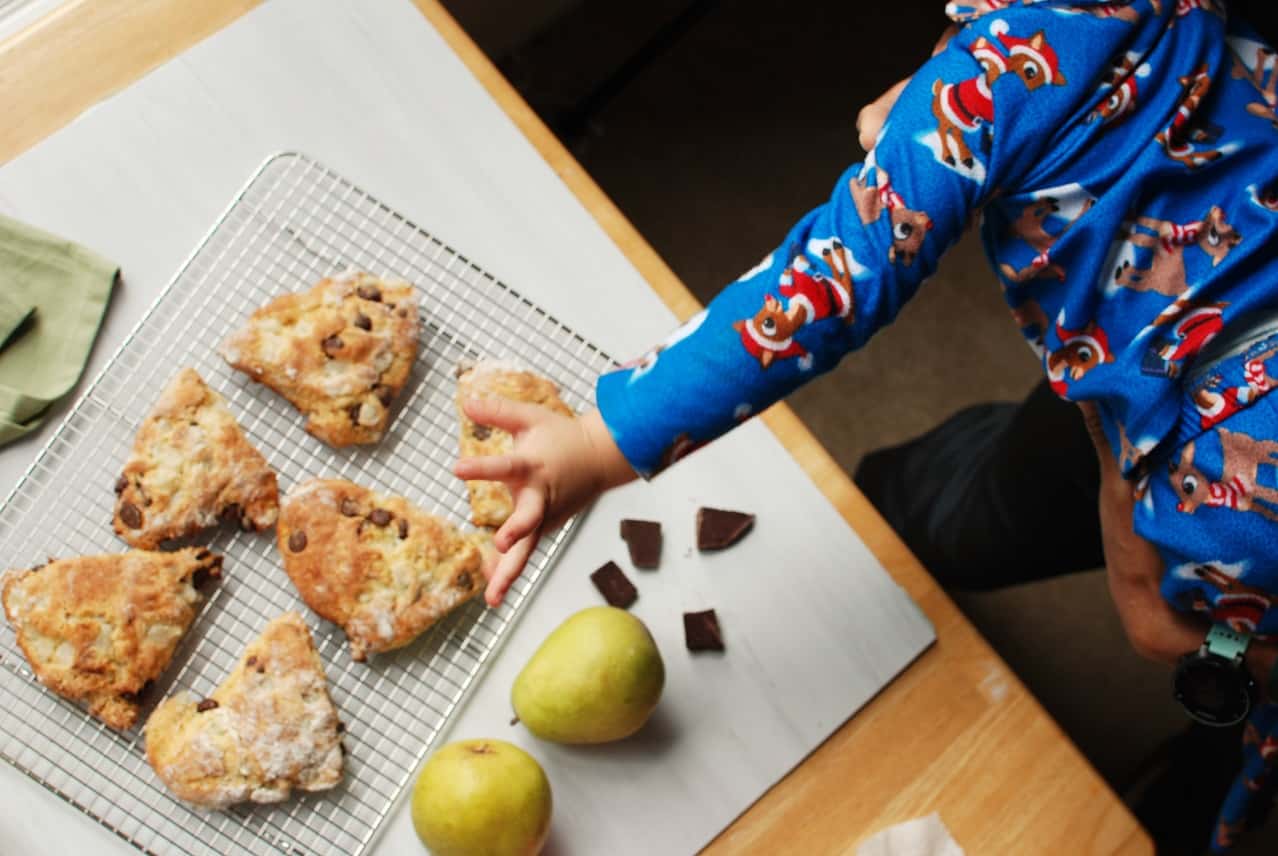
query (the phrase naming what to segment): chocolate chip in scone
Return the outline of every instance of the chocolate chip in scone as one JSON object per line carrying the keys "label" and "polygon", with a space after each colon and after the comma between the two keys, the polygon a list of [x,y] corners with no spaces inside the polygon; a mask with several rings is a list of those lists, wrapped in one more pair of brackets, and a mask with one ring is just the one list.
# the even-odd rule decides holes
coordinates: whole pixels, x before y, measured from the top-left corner
{"label": "chocolate chip in scone", "polygon": [[742,512],[702,507],[698,510],[696,518],[697,538],[697,548],[702,551],[723,549],[734,544],[751,529],[755,521],[755,515]]}
{"label": "chocolate chip in scone", "polygon": [[205,698],[196,705],[196,712],[201,713],[213,710],[219,707],[219,703],[215,700],[211,698]]}
{"label": "chocolate chip in scone", "polygon": [[710,609],[701,612],[683,613],[686,645],[688,650],[693,651],[712,650],[721,651],[725,649],[719,624],[714,610]]}
{"label": "chocolate chip in scone", "polygon": [[627,544],[632,562],[636,568],[658,568],[662,544],[662,531],[660,522],[634,519],[623,519],[620,523],[620,536]]}
{"label": "chocolate chip in scone", "polygon": [[345,723],[339,720],[336,725],[336,731],[338,734],[342,734],[346,732],[346,727]]}
{"label": "chocolate chip in scone", "polygon": [[246,659],[245,664],[248,667],[253,667],[257,662],[257,658],[254,654]]}
{"label": "chocolate chip in scone", "polygon": [[322,348],[325,354],[333,358],[343,347],[343,343],[340,337],[336,335],[331,335],[322,340]]}
{"label": "chocolate chip in scone", "polygon": [[382,294],[379,288],[374,285],[361,285],[356,290],[358,297],[375,302],[380,302],[382,299]]}
{"label": "chocolate chip in scone", "polygon": [[193,572],[191,582],[193,587],[199,590],[204,588],[211,580],[220,578],[221,572],[222,557],[213,555],[204,551],[206,555],[202,559],[197,553],[197,558],[201,561],[208,560],[208,564],[199,567]]}
{"label": "chocolate chip in scone", "polygon": [[119,516],[122,523],[129,528],[134,529],[142,528],[143,522],[142,514],[139,509],[133,503],[125,501],[121,506],[119,512]]}
{"label": "chocolate chip in scone", "polygon": [[143,705],[154,687],[154,680],[148,680],[135,692],[127,692],[121,694],[121,698],[128,703]]}
{"label": "chocolate chip in scone", "polygon": [[348,407],[347,410],[348,415],[352,423],[358,425],[360,420],[360,413],[363,403],[357,402]]}
{"label": "chocolate chip in scone", "polygon": [[356,314],[356,316],[353,322],[354,326],[366,331],[371,330],[372,326],[371,320],[368,316],[361,312]]}
{"label": "chocolate chip in scone", "polygon": [[117,480],[114,486],[114,492],[118,495],[122,493],[127,487],[129,483],[127,478],[125,475],[121,475]]}
{"label": "chocolate chip in scone", "polygon": [[379,384],[375,386],[373,390],[376,397],[385,407],[389,407],[394,397],[395,391],[391,386]]}
{"label": "chocolate chip in scone", "polygon": [[297,553],[305,550],[308,541],[305,531],[297,530],[290,534],[288,541],[288,546],[291,552]]}
{"label": "chocolate chip in scone", "polygon": [[463,572],[457,576],[454,583],[457,588],[465,590],[470,588],[472,583],[472,578],[468,572]]}
{"label": "chocolate chip in scone", "polygon": [[637,600],[638,591],[635,587],[614,562],[610,561],[591,574],[591,580],[610,606],[622,608],[627,608]]}
{"label": "chocolate chip in scone", "polygon": [[368,516],[369,521],[378,526],[385,526],[390,522],[393,516],[390,512],[385,509],[379,508],[375,508]]}
{"label": "chocolate chip in scone", "polygon": [[240,518],[242,514],[241,506],[237,503],[232,503],[224,508],[222,512],[222,517],[225,519],[233,519]]}
{"label": "chocolate chip in scone", "polygon": [[360,508],[358,502],[352,498],[348,497],[344,497],[341,501],[340,506],[340,511],[342,515],[350,517],[358,516],[360,512]]}
{"label": "chocolate chip in scone", "polygon": [[476,440],[483,441],[489,438],[492,432],[492,428],[486,425],[474,424],[471,429],[472,437]]}
{"label": "chocolate chip in scone", "polygon": [[398,537],[402,540],[407,538],[409,531],[409,526],[408,522],[404,517],[397,520]]}

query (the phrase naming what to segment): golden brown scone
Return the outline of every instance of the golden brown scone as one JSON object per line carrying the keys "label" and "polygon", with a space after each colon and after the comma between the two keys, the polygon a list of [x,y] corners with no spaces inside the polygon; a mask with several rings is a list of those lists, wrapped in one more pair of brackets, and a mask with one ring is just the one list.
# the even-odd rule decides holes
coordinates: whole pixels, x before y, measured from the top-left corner
{"label": "golden brown scone", "polygon": [[222,516],[234,516],[245,530],[270,529],[278,515],[278,490],[276,476],[260,453],[249,442],[221,396],[209,388],[194,369],[184,368],[172,379],[138,430],[133,449],[115,488],[117,497],[114,514],[114,529],[129,545],[142,549],[156,549],[165,541],[188,536],[217,524]]}
{"label": "golden brown scone", "polygon": [[6,572],[2,602],[18,643],[41,683],[70,700],[87,703],[89,713],[113,728],[125,731],[134,725],[146,687],[165,670],[179,641],[194,619],[200,598],[197,588],[207,578],[220,576],[221,557],[199,547],[167,553],[140,551],[57,560],[31,570]]}
{"label": "golden brown scone", "polygon": [[341,626],[348,638],[353,659],[363,661],[369,653],[387,651],[404,645],[484,588],[481,553],[477,536],[465,536],[449,523],[421,511],[399,496],[378,494],[343,479],[313,479],[292,487],[283,500],[277,535],[286,570],[304,600],[318,615]]}
{"label": "golden brown scone", "polygon": [[203,807],[221,809],[240,802],[275,803],[287,799],[293,788],[314,792],[336,786],[342,779],[343,759],[338,714],[328,693],[327,680],[307,626],[296,612],[288,612],[271,622],[249,646],[226,680],[206,699],[198,700],[183,690],[160,703],[144,725],[147,759],[163,783],[181,799]]}
{"label": "golden brown scone", "polygon": [[309,291],[281,296],[254,312],[244,327],[227,338],[218,351],[232,366],[281,394],[307,417],[306,431],[332,446],[377,443],[389,425],[390,405],[406,383],[417,354],[419,334],[418,299],[412,286],[406,282],[382,280],[366,273],[349,273],[322,280]]}
{"label": "golden brown scone", "polygon": [[[551,381],[509,363],[490,360],[458,371],[457,407],[460,423],[460,456],[467,457],[509,454],[513,447],[513,438],[507,431],[498,428],[477,425],[462,411],[461,402],[470,397],[497,397],[540,405],[561,414],[571,416],[572,412],[560,399],[557,388]],[[509,490],[502,482],[473,480],[467,482],[472,512],[472,522],[479,526],[501,527],[513,510],[513,501]]]}

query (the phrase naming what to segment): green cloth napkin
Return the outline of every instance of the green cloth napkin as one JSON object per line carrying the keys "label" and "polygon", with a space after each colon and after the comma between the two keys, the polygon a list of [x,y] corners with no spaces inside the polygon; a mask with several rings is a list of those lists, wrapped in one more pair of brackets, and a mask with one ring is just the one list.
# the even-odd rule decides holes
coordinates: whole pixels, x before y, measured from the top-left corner
{"label": "green cloth napkin", "polygon": [[52,404],[71,391],[80,378],[119,272],[118,266],[83,247],[0,215],[0,446],[39,428]]}

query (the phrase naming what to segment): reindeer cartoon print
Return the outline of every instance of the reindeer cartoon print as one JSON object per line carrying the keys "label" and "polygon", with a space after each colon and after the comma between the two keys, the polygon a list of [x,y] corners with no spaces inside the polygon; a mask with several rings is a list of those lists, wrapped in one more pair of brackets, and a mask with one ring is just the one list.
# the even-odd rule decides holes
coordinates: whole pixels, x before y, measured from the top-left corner
{"label": "reindeer cartoon print", "polygon": [[1032,350],[1041,357],[1044,353],[1045,337],[1051,326],[1046,314],[1037,300],[1030,298],[1011,309],[1013,320],[1025,336]]}
{"label": "reindeer cartoon print", "polygon": [[[1028,203],[1008,228],[1009,234],[1020,239],[1030,246],[1036,254],[1027,266],[1019,270],[1007,263],[1000,263],[999,268],[1005,279],[1015,283],[1021,283],[1037,278],[1054,277],[1063,281],[1067,275],[1064,268],[1050,259],[1050,249],[1094,204],[1095,199],[1079,185],[1075,184],[1043,192]],[[1058,233],[1052,234],[1045,226],[1051,219],[1065,219],[1065,225]]]}
{"label": "reindeer cartoon print", "polygon": [[1116,124],[1135,110],[1139,96],[1138,81],[1150,75],[1150,67],[1148,63],[1137,64],[1142,55],[1135,52],[1125,52],[1123,57],[1111,67],[1102,79],[1099,90],[1104,96],[1088,115],[1086,121],[1091,122],[1101,121],[1102,128]]}
{"label": "reindeer cartoon print", "polygon": [[1191,74],[1178,79],[1185,93],[1169,126],[1158,132],[1155,138],[1169,157],[1192,170],[1206,165],[1219,159],[1233,149],[1232,145],[1218,148],[1199,148],[1194,144],[1213,144],[1220,137],[1220,128],[1198,121],[1197,112],[1213,81],[1205,63]]}
{"label": "reindeer cartoon print", "polygon": [[1216,589],[1218,593],[1213,600],[1206,592],[1196,590],[1193,595],[1191,605],[1195,611],[1206,613],[1215,622],[1224,623],[1236,632],[1255,633],[1269,609],[1278,603],[1278,597],[1268,591],[1245,583],[1222,567],[1209,563],[1194,566],[1191,573],[1200,580]]}
{"label": "reindeer cartoon print", "polygon": [[1248,188],[1250,201],[1272,213],[1278,213],[1278,183],[1271,183],[1262,188],[1253,185]]}
{"label": "reindeer cartoon print", "polygon": [[1169,465],[1170,482],[1179,500],[1176,510],[1190,515],[1202,506],[1225,509],[1242,513],[1254,513],[1278,522],[1278,490],[1259,484],[1257,477],[1260,466],[1278,467],[1278,442],[1258,439],[1217,426],[1215,430],[1222,449],[1223,463],[1220,477],[1214,481],[1194,466],[1195,442],[1191,441],[1185,445],[1177,459]]}
{"label": "reindeer cartoon print", "polygon": [[1156,317],[1150,328],[1170,327],[1169,338],[1164,338],[1151,346],[1141,367],[1143,374],[1174,378],[1179,376],[1181,366],[1196,356],[1223,328],[1223,311],[1229,304],[1224,302],[1209,303],[1177,300]]}
{"label": "reindeer cartoon print", "polygon": [[846,248],[836,240],[822,255],[832,271],[830,278],[811,268],[805,255],[796,255],[781,277],[779,291],[788,302],[785,306],[773,295],[765,295],[764,306],[751,318],[734,322],[746,351],[758,361],[762,369],[768,369],[776,360],[799,358],[801,368],[810,368],[811,360],[807,350],[795,338],[795,334],[805,325],[827,318],[841,318],[844,324],[851,324],[854,318],[853,308],[854,286]]}
{"label": "reindeer cartoon print", "polygon": [[1266,362],[1278,352],[1278,346],[1264,351],[1247,359],[1244,364],[1243,385],[1230,387],[1218,392],[1222,379],[1219,375],[1208,376],[1190,395],[1200,418],[1200,427],[1205,430],[1213,427],[1249,405],[1278,386],[1278,381],[1269,374]]}
{"label": "reindeer cartoon print", "polygon": [[[849,189],[862,224],[869,224],[877,221],[884,210],[888,211],[892,232],[892,241],[888,251],[889,262],[900,262],[906,266],[911,266],[922,247],[926,233],[933,228],[933,220],[924,212],[910,209],[901,197],[893,188],[887,171],[875,163],[871,154],[857,176],[849,181]],[[871,168],[875,170],[877,185],[869,185],[867,175]]]}
{"label": "reindeer cartoon print", "polygon": [[1196,247],[1211,259],[1213,267],[1218,266],[1241,241],[1243,237],[1226,221],[1223,209],[1214,205],[1202,220],[1183,224],[1143,216],[1125,225],[1125,233],[1121,238],[1127,245],[1153,251],[1148,267],[1137,267],[1133,253],[1115,266],[1112,285],[1139,291],[1151,291],[1179,300],[1189,288],[1186,279],[1185,254],[1189,247]]}
{"label": "reindeer cartoon print", "polygon": [[990,25],[995,42],[982,36],[973,41],[969,50],[981,66],[982,72],[975,77],[956,83],[946,83],[938,79],[933,85],[933,113],[936,119],[942,160],[951,167],[961,164],[970,171],[975,165],[975,158],[965,138],[966,134],[982,132],[993,119],[992,85],[1002,77],[1017,77],[1031,93],[1045,85],[1060,86],[1067,84],[1057,56],[1042,30],[1027,38],[1010,36],[1006,21],[996,20]]}
{"label": "reindeer cartoon print", "polygon": [[1050,386],[1059,397],[1068,398],[1069,381],[1078,381],[1101,364],[1113,362],[1114,358],[1110,350],[1107,335],[1095,322],[1089,322],[1082,330],[1072,331],[1064,328],[1058,320],[1055,330],[1062,346],[1048,353],[1046,359]]}

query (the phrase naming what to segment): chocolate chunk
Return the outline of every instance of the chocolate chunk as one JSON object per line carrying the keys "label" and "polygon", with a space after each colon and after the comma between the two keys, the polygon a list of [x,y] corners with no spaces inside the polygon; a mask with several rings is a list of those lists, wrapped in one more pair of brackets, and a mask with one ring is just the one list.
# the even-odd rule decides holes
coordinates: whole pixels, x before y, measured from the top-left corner
{"label": "chocolate chunk", "polygon": [[658,568],[662,544],[662,534],[660,522],[632,519],[623,519],[620,524],[620,537],[627,542],[632,563],[638,568]]}
{"label": "chocolate chunk", "polygon": [[409,531],[409,525],[407,520],[401,517],[397,522],[398,535],[401,540],[407,538]]}
{"label": "chocolate chunk", "polygon": [[386,526],[391,520],[393,516],[390,512],[385,509],[379,508],[375,508],[368,516],[369,521],[378,526]]}
{"label": "chocolate chunk", "polygon": [[127,477],[123,475],[121,475],[116,482],[114,486],[114,492],[118,495],[122,493],[127,487],[129,483]]}
{"label": "chocolate chunk", "polygon": [[345,723],[339,720],[336,725],[336,731],[338,734],[342,734],[346,732],[346,727]]}
{"label": "chocolate chunk", "polygon": [[197,712],[202,713],[218,708],[219,704],[215,699],[207,698],[199,702],[196,706]]}
{"label": "chocolate chunk", "polygon": [[126,692],[121,694],[121,698],[128,703],[143,705],[154,687],[154,680],[148,680],[135,692],[130,693]]}
{"label": "chocolate chunk", "polygon": [[637,598],[638,593],[635,587],[614,562],[610,561],[591,574],[592,581],[609,605],[621,608],[628,608]]}
{"label": "chocolate chunk", "polygon": [[702,551],[724,549],[734,544],[751,529],[755,521],[755,515],[747,513],[703,507],[698,510],[696,519],[697,531],[697,548]]}
{"label": "chocolate chunk", "polygon": [[203,551],[207,554],[203,557],[196,556],[201,561],[208,561],[208,564],[197,568],[192,574],[192,586],[197,589],[203,589],[211,579],[220,579],[222,558]]}
{"label": "chocolate chunk", "polygon": [[295,553],[301,552],[306,548],[308,539],[304,531],[299,530],[291,533],[288,539],[288,546],[291,551]]}
{"label": "chocolate chunk", "polygon": [[389,407],[395,393],[391,386],[378,384],[373,390],[376,397],[385,407]]}
{"label": "chocolate chunk", "polygon": [[248,667],[253,667],[257,662],[257,657],[254,655],[247,657],[245,665]]}
{"label": "chocolate chunk", "polygon": [[358,425],[360,420],[360,414],[362,407],[362,403],[357,402],[347,407],[348,415],[352,423]]}
{"label": "chocolate chunk", "polygon": [[472,578],[468,572],[462,572],[455,580],[455,585],[457,588],[465,590],[470,588],[472,583]]}
{"label": "chocolate chunk", "polygon": [[362,285],[357,288],[356,292],[358,297],[375,302],[380,302],[382,299],[382,294],[379,288],[374,285]]}
{"label": "chocolate chunk", "polygon": [[686,644],[689,651],[709,650],[724,651],[724,645],[721,631],[714,609],[701,612],[683,614]]}
{"label": "chocolate chunk", "polygon": [[352,498],[346,497],[341,500],[340,507],[340,511],[343,516],[354,517],[360,515],[360,508],[358,502]]}
{"label": "chocolate chunk", "polygon": [[372,324],[371,319],[360,311],[356,316],[353,322],[354,326],[366,331],[371,330]]}
{"label": "chocolate chunk", "polygon": [[123,502],[119,511],[119,516],[122,523],[126,526],[132,529],[139,529],[143,524],[143,520],[141,512],[135,505],[130,502]]}
{"label": "chocolate chunk", "polygon": [[336,335],[331,335],[322,340],[322,348],[325,354],[333,358],[343,347],[343,343],[340,337]]}
{"label": "chocolate chunk", "polygon": [[490,426],[476,424],[472,426],[471,433],[474,439],[481,441],[488,439],[491,436],[492,430]]}
{"label": "chocolate chunk", "polygon": [[225,519],[233,519],[240,518],[242,514],[241,506],[237,503],[232,503],[224,508],[222,512],[222,517]]}

